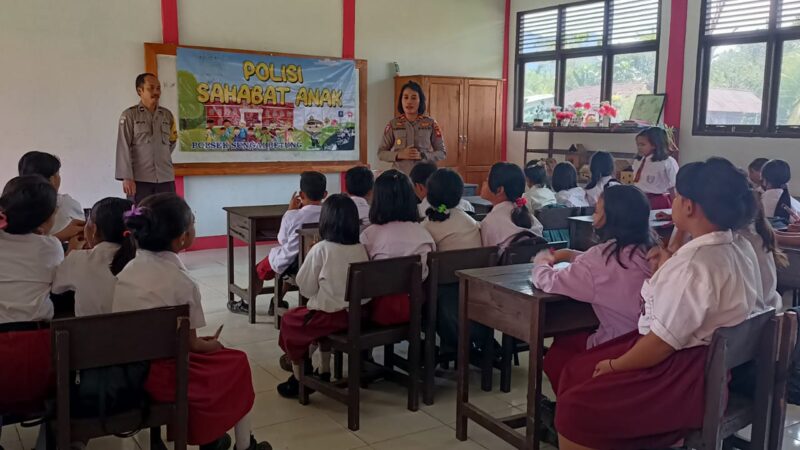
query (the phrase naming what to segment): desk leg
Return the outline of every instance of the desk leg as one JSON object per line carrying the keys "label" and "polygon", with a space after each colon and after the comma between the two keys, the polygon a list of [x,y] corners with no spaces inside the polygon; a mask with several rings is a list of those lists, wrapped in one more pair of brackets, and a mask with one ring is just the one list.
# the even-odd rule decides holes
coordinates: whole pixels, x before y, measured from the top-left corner
{"label": "desk leg", "polygon": [[259,280],[256,270],[256,225],[255,220],[250,219],[249,230],[248,255],[249,272],[248,283],[248,292],[249,320],[251,324],[256,323],[256,298],[259,293],[261,293],[256,290],[260,290],[257,286]]}
{"label": "desk leg", "polygon": [[457,371],[457,413],[456,434],[457,440],[464,441],[467,439],[467,422],[466,407],[469,397],[469,369],[470,359],[469,354],[470,338],[469,333],[470,331],[469,320],[467,312],[467,302],[469,285],[467,280],[461,278],[459,291],[458,336]]}
{"label": "desk leg", "polygon": [[544,302],[535,302],[531,312],[531,322],[529,345],[530,349],[529,360],[529,369],[527,401],[527,423],[524,449],[539,450],[541,435],[540,429],[541,420],[540,401],[543,376],[542,371],[543,349],[543,342]]}
{"label": "desk leg", "polygon": [[228,296],[228,301],[233,303],[234,299],[234,294],[230,287],[234,283],[235,279],[234,276],[235,272],[234,261],[234,242],[232,234],[231,236],[230,223],[230,213],[228,213],[227,220],[228,229],[227,238],[227,276],[228,284],[227,288]]}

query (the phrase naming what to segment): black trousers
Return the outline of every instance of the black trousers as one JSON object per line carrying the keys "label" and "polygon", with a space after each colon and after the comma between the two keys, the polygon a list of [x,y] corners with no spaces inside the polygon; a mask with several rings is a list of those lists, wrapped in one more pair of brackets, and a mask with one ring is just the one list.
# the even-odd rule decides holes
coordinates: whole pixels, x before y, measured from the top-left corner
{"label": "black trousers", "polygon": [[155,194],[168,192],[175,193],[176,189],[174,181],[159,183],[140,182],[136,180],[136,193],[134,197],[129,199],[134,201],[134,203],[138,204],[147,197]]}

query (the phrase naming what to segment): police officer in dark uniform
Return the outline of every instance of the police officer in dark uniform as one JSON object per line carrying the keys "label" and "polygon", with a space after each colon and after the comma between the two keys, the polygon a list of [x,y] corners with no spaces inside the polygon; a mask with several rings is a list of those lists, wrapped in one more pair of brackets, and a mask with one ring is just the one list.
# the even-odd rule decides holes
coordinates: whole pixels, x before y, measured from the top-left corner
{"label": "police officer in dark uniform", "polygon": [[141,100],[139,104],[125,110],[119,120],[115,179],[123,181],[123,189],[128,198],[137,203],[149,195],[164,192],[175,192],[175,178],[171,156],[177,142],[177,131],[174,117],[169,110],[158,105],[161,92],[160,83],[155,74],[145,73],[136,77],[136,90]]}
{"label": "police officer in dark uniform", "polygon": [[398,100],[397,109],[402,115],[391,120],[385,128],[382,142],[378,150],[378,155],[380,160],[394,163],[392,168],[409,174],[413,166],[419,161],[439,161],[445,159],[446,151],[440,127],[433,118],[424,115],[426,109],[425,96],[419,84],[410,81],[403,86]]}

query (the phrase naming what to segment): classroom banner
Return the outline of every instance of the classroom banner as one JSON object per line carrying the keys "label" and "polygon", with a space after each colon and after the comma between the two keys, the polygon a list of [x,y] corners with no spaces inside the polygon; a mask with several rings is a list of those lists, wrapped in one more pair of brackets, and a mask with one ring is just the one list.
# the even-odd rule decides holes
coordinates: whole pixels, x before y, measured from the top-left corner
{"label": "classroom banner", "polygon": [[183,152],[228,152],[331,151],[354,150],[357,137],[358,79],[354,61],[287,57],[202,50],[178,47],[177,52],[177,70],[179,149]]}

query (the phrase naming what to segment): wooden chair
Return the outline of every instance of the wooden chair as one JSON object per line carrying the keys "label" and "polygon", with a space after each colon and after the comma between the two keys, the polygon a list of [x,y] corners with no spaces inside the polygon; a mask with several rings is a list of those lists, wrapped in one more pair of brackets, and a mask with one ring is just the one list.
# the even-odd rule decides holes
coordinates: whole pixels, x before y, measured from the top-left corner
{"label": "wooden chair", "polygon": [[787,403],[787,390],[789,371],[795,361],[793,359],[797,351],[798,315],[793,311],[788,311],[783,314],[781,327],[778,356],[776,367],[775,384],[769,435],[769,450],[776,450],[781,449],[784,431]]}
{"label": "wooden chair", "polygon": [[[160,425],[171,425],[173,429],[174,449],[187,449],[188,393],[189,309],[188,304],[179,306],[68,319],[54,320],[51,325],[53,355],[56,374],[56,412],[55,431],[58,449],[69,449],[71,442],[82,441],[107,435],[125,433],[141,428],[150,428],[151,449],[160,442]],[[103,418],[71,418],[70,389],[73,371],[162,359],[167,358],[177,360],[175,403],[151,404],[148,411],[133,410]]]}
{"label": "wooden chair", "polygon": [[[304,405],[309,403],[309,388],[317,391],[347,405],[348,409],[348,429],[355,431],[360,428],[360,387],[367,377],[361,375],[364,368],[375,369],[368,377],[392,379],[408,385],[408,410],[416,411],[419,405],[420,362],[422,303],[422,268],[419,255],[350,264],[346,297],[348,304],[349,325],[347,331],[332,335],[320,342],[321,348],[330,348],[339,355],[348,354],[348,376],[345,387],[325,382],[307,373],[308,364],[301,364],[299,402]],[[410,323],[391,326],[380,326],[364,321],[362,299],[373,298],[395,294],[410,294]],[[407,364],[408,376],[394,371],[394,343],[409,341]],[[383,367],[363,359],[361,353],[383,345],[385,353]],[[338,356],[335,372],[340,372],[341,356]],[[340,378],[341,373],[336,373],[336,378]]]}
{"label": "wooden chair", "polygon": [[[702,429],[690,432],[685,441],[686,448],[722,450],[723,440],[733,436],[736,432],[752,424],[751,438],[748,448],[764,450],[768,447],[770,423],[775,385],[776,361],[778,357],[780,327],[782,318],[776,315],[773,309],[753,316],[736,326],[718,329],[714,334],[708,350],[705,373],[705,409]],[[734,392],[728,392],[728,381],[730,370],[750,362],[754,363],[755,375],[755,391],[752,397]]]}
{"label": "wooden chair", "polygon": [[535,215],[543,227],[543,238],[549,242],[566,241],[569,246],[569,217],[576,216],[581,214],[581,208],[573,208],[558,206],[549,207],[536,211]]}
{"label": "wooden chair", "polygon": [[[286,274],[276,278],[275,284],[276,286],[276,299],[279,299],[274,309],[275,317],[274,325],[276,329],[280,329],[280,322],[284,314],[288,311],[289,307],[283,302],[283,298],[287,292],[298,290],[296,281],[293,275]],[[298,255],[297,268],[301,267],[305,257],[313,246],[320,241],[319,228],[319,223],[302,224],[301,230],[296,230],[300,238],[300,251]],[[299,298],[298,306],[305,306],[307,299],[298,294]]]}
{"label": "wooden chair", "polygon": [[[470,249],[437,252],[433,252],[428,255],[429,274],[425,286],[427,297],[424,313],[424,333],[425,337],[423,345],[424,363],[423,402],[427,405],[434,404],[435,376],[435,368],[438,363],[448,363],[455,360],[457,354],[442,354],[436,346],[437,317],[439,288],[445,285],[458,284],[458,279],[454,272],[460,270],[496,266],[498,258],[498,247],[481,247]],[[488,376],[491,381],[492,360],[482,363],[482,370],[490,372]]]}

